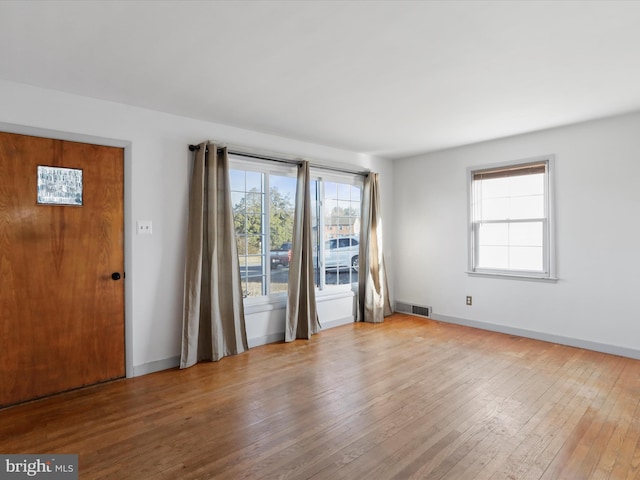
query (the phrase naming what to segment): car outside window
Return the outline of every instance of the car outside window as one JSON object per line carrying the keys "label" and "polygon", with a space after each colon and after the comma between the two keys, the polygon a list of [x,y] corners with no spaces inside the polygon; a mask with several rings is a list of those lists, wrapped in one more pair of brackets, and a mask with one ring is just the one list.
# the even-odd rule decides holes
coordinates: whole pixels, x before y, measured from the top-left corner
{"label": "car outside window", "polygon": [[358,279],[359,255],[359,244],[362,186],[362,179],[348,176],[343,179],[317,177],[312,184],[312,189],[314,220],[312,227],[316,235],[314,242],[316,250],[314,254],[314,266],[316,284],[319,289],[331,288],[342,285],[355,289]]}
{"label": "car outside window", "polygon": [[[230,156],[230,182],[242,285],[245,297],[259,297],[287,293],[288,275],[291,258],[294,214],[295,210],[296,169],[266,161],[248,160],[238,156]],[[344,179],[315,177],[311,182],[314,274],[316,286],[320,289],[337,285],[357,285],[359,257],[358,244],[361,198],[361,179],[348,176]]]}

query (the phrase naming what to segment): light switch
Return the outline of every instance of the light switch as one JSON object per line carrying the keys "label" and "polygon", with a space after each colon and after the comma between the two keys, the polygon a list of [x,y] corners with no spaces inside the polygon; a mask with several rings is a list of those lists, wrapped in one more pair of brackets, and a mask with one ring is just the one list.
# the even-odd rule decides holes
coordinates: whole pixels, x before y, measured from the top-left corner
{"label": "light switch", "polygon": [[152,221],[150,220],[139,220],[136,222],[137,226],[137,233],[140,234],[148,234],[148,235],[152,234]]}

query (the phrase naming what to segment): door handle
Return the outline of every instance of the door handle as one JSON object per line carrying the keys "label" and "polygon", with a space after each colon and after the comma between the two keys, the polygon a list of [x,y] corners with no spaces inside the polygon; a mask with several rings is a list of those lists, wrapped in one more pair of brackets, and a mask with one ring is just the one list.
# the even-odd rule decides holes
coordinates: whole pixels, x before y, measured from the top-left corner
{"label": "door handle", "polygon": [[118,272],[113,272],[111,276],[112,280],[116,281],[121,279],[121,274]]}

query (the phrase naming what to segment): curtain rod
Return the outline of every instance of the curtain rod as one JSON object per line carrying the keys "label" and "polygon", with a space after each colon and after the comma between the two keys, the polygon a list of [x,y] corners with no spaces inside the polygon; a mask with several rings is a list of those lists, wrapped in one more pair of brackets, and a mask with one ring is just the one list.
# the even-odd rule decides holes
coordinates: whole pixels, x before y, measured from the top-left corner
{"label": "curtain rod", "polygon": [[[258,159],[283,163],[294,165],[299,165],[303,162],[300,160],[288,159],[277,157],[251,153],[229,149],[228,150],[228,154]],[[367,177],[370,171],[362,171],[352,170],[336,167],[310,163],[310,167],[333,171],[341,173],[345,173],[363,176]],[[192,152],[201,150],[201,146],[191,144],[187,147]]]}

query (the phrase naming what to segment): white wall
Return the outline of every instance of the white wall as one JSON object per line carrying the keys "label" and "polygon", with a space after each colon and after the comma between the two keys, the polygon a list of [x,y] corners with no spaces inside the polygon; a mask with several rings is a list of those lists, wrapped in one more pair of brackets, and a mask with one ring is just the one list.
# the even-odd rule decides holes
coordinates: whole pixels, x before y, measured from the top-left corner
{"label": "white wall", "polygon": [[[15,83],[0,81],[0,130],[84,141],[107,138],[111,144],[128,145],[125,163],[125,206],[126,304],[128,352],[128,375],[139,374],[176,365],[180,349],[180,334],[182,318],[182,289],[190,156],[187,145],[208,140],[214,140],[308,158],[314,162],[380,172],[383,211],[389,218],[393,211],[393,171],[391,162],[365,155],[221,125]],[[284,315],[280,304],[273,309],[247,315],[247,327],[250,344],[255,345],[284,336]],[[321,321],[328,325],[348,321],[352,313],[352,300],[325,298],[321,307]],[[153,221],[153,236],[139,236],[134,234],[135,221],[140,219]],[[384,250],[391,252],[390,240]]]}
{"label": "white wall", "polygon": [[[633,114],[468,146],[397,161],[395,165],[396,225],[394,246],[395,264],[395,296],[397,300],[432,306],[434,318],[508,332],[640,358],[640,283],[638,276],[640,265],[640,114]],[[556,154],[555,172],[558,283],[475,277],[467,276],[467,167],[545,155]],[[466,295],[473,295],[473,306],[465,306]]]}

